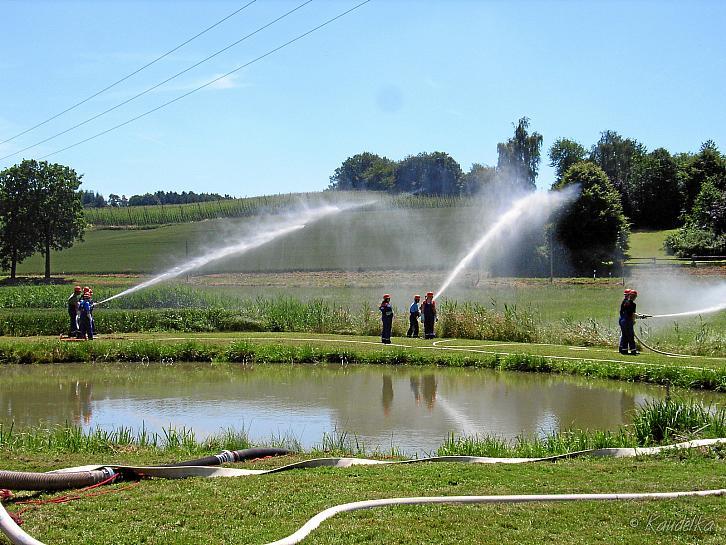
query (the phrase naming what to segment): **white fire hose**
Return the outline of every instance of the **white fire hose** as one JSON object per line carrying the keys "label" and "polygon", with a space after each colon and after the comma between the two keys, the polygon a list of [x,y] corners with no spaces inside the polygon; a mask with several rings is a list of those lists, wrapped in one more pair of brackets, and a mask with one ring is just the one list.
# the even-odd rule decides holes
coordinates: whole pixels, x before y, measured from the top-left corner
{"label": "white fire hose", "polygon": [[[695,448],[706,448],[726,444],[726,438],[697,440],[658,447],[634,448],[607,448],[582,451],[542,458],[503,458],[460,456],[447,456],[399,461],[387,461],[353,458],[326,458],[303,461],[268,470],[260,470],[202,466],[143,467],[125,466],[113,466],[113,468],[133,473],[141,477],[180,478],[193,477],[238,477],[278,473],[283,471],[316,467],[349,467],[357,465],[395,465],[428,462],[458,462],[484,464],[506,463],[511,464],[551,461],[584,455],[607,457],[631,457],[657,454],[669,450]],[[324,521],[340,513],[357,510],[396,505],[455,504],[523,503],[528,502],[632,500],[667,499],[686,497],[726,496],[726,489],[653,493],[558,494],[545,495],[473,496],[450,496],[395,498],[361,501],[334,506],[317,514],[298,530],[289,536],[265,545],[293,545],[300,542]],[[14,545],[46,545],[28,534],[17,525],[0,503],[0,530],[5,533]],[[83,471],[93,471],[105,466],[85,466],[54,471],[49,473],[75,473]]]}

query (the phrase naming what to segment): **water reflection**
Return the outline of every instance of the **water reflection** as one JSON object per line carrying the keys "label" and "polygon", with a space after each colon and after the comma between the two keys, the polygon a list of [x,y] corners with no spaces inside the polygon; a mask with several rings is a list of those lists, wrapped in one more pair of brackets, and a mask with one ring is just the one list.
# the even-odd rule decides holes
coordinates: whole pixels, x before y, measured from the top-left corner
{"label": "water reflection", "polygon": [[[630,411],[645,400],[664,395],[662,388],[605,381],[588,381],[573,377],[458,369],[416,369],[396,367],[306,366],[275,365],[253,366],[190,364],[161,365],[119,364],[87,366],[0,366],[0,424],[14,422],[17,427],[71,423],[87,428],[112,429],[123,426],[161,432],[163,427],[191,428],[199,438],[230,428],[247,430],[253,440],[264,441],[274,435],[291,435],[307,447],[319,442],[326,431],[343,430],[355,435],[370,448],[386,448],[393,444],[409,452],[428,451],[437,447],[449,433],[491,434],[510,439],[520,434],[541,435],[569,427],[612,429],[628,422]],[[718,394],[701,396],[709,403],[719,399]]]}

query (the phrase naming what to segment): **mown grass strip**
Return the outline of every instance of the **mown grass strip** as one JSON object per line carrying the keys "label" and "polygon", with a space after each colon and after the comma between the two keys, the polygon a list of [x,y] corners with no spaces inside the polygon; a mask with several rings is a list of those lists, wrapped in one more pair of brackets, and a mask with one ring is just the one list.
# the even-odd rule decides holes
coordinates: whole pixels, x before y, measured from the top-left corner
{"label": "mown grass strip", "polygon": [[352,344],[341,346],[319,346],[314,344],[315,339],[293,343],[258,343],[247,340],[207,342],[180,338],[163,342],[151,340],[129,340],[78,342],[40,341],[14,342],[0,341],[0,363],[12,364],[90,362],[161,362],[188,361],[192,362],[283,363],[313,364],[318,363],[408,365],[434,365],[452,367],[476,367],[512,371],[567,374],[717,391],[726,391],[726,369],[683,367],[675,365],[642,365],[582,359],[549,358],[545,355],[488,353],[441,350],[433,350],[429,347],[394,347],[389,350],[367,350]]}

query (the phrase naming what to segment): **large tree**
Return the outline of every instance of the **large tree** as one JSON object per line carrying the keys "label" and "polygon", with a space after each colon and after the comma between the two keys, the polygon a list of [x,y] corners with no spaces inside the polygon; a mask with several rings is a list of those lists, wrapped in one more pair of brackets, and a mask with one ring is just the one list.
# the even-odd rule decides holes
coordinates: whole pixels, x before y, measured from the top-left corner
{"label": "large tree", "polygon": [[529,119],[524,116],[514,125],[515,129],[514,136],[505,142],[497,144],[498,158],[497,168],[500,176],[514,186],[532,190],[536,189],[536,181],[540,160],[540,155],[543,137],[538,132],[528,133]]}
{"label": "large tree", "polygon": [[407,157],[397,164],[395,171],[395,186],[397,191],[407,192],[419,194],[440,195],[457,195],[461,192],[463,173],[459,164],[449,154],[442,152],[434,152],[432,153],[421,153],[417,155]]}
{"label": "large tree", "polygon": [[640,228],[663,229],[673,228],[678,224],[678,220],[681,210],[681,196],[678,185],[678,165],[669,152],[663,148],[658,148],[640,159],[633,169],[628,190],[630,196],[631,220],[635,226]]}
{"label": "large tree", "polygon": [[556,178],[556,183],[560,182],[569,168],[575,164],[585,160],[587,156],[587,150],[580,144],[573,140],[565,138],[558,138],[552,145],[549,150],[550,166],[555,168]]}
{"label": "large tree", "polygon": [[338,167],[330,178],[329,189],[340,190],[392,190],[394,182],[394,171],[395,163],[389,159],[369,152],[364,152],[348,158]]}
{"label": "large tree", "polygon": [[29,161],[24,161],[0,172],[0,269],[9,270],[11,279],[15,279],[17,265],[35,252],[37,237],[34,212],[37,205],[36,201],[40,182],[35,162]]}
{"label": "large tree", "polygon": [[25,160],[19,164],[5,170],[0,177],[1,212],[3,229],[2,250],[2,263],[4,268],[10,267],[11,277],[15,276],[15,265],[36,251],[41,252],[45,257],[45,277],[50,279],[50,254],[52,250],[60,250],[70,247],[76,239],[82,238],[85,227],[81,194],[78,190],[81,178],[72,168],[58,164],[50,164],[44,161]]}
{"label": "large tree", "polygon": [[689,193],[699,187],[698,193],[693,197],[692,206],[684,217],[685,225],[677,232],[666,238],[665,245],[670,252],[682,257],[694,255],[726,255],[726,159],[710,141],[702,146],[701,151],[688,162],[685,174],[685,198],[690,199]]}
{"label": "large tree", "polygon": [[487,188],[492,187],[496,180],[496,169],[495,167],[474,163],[468,172],[463,175],[462,182],[462,193],[468,195],[473,195]]}
{"label": "large tree", "polygon": [[556,236],[567,249],[573,266],[578,272],[587,274],[594,269],[599,269],[602,263],[623,260],[628,247],[629,227],[620,202],[620,196],[602,169],[588,161],[573,165],[567,172],[560,183],[555,185],[555,190],[575,185],[579,186],[579,196],[558,217],[556,225]]}
{"label": "large tree", "polygon": [[646,152],[646,148],[634,139],[624,138],[615,131],[607,130],[601,133],[601,139],[591,148],[590,159],[604,171],[621,197],[621,201],[625,213],[629,218],[633,212],[629,201],[630,197],[629,193],[630,181],[635,164],[639,161]]}

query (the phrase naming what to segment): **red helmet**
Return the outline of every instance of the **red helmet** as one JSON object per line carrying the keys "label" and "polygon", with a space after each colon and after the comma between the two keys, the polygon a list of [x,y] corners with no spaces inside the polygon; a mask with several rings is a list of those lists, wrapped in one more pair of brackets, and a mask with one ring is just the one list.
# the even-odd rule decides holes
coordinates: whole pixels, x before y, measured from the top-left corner
{"label": "red helmet", "polygon": [[419,299],[420,301],[421,296],[417,294],[418,295],[414,295],[414,300],[418,301]]}
{"label": "red helmet", "polygon": [[383,297],[383,299],[389,299],[391,298],[390,294],[384,294]]}
{"label": "red helmet", "polygon": [[630,295],[637,296],[638,294],[637,290],[630,290]]}
{"label": "red helmet", "polygon": [[426,297],[433,297],[434,293],[432,292],[427,292],[426,295]]}
{"label": "red helmet", "polygon": [[78,285],[74,287],[74,292],[77,293],[81,292],[82,290],[81,286],[78,286]]}
{"label": "red helmet", "polygon": [[630,289],[625,289],[624,291],[624,295],[628,295],[631,294],[632,290]]}

